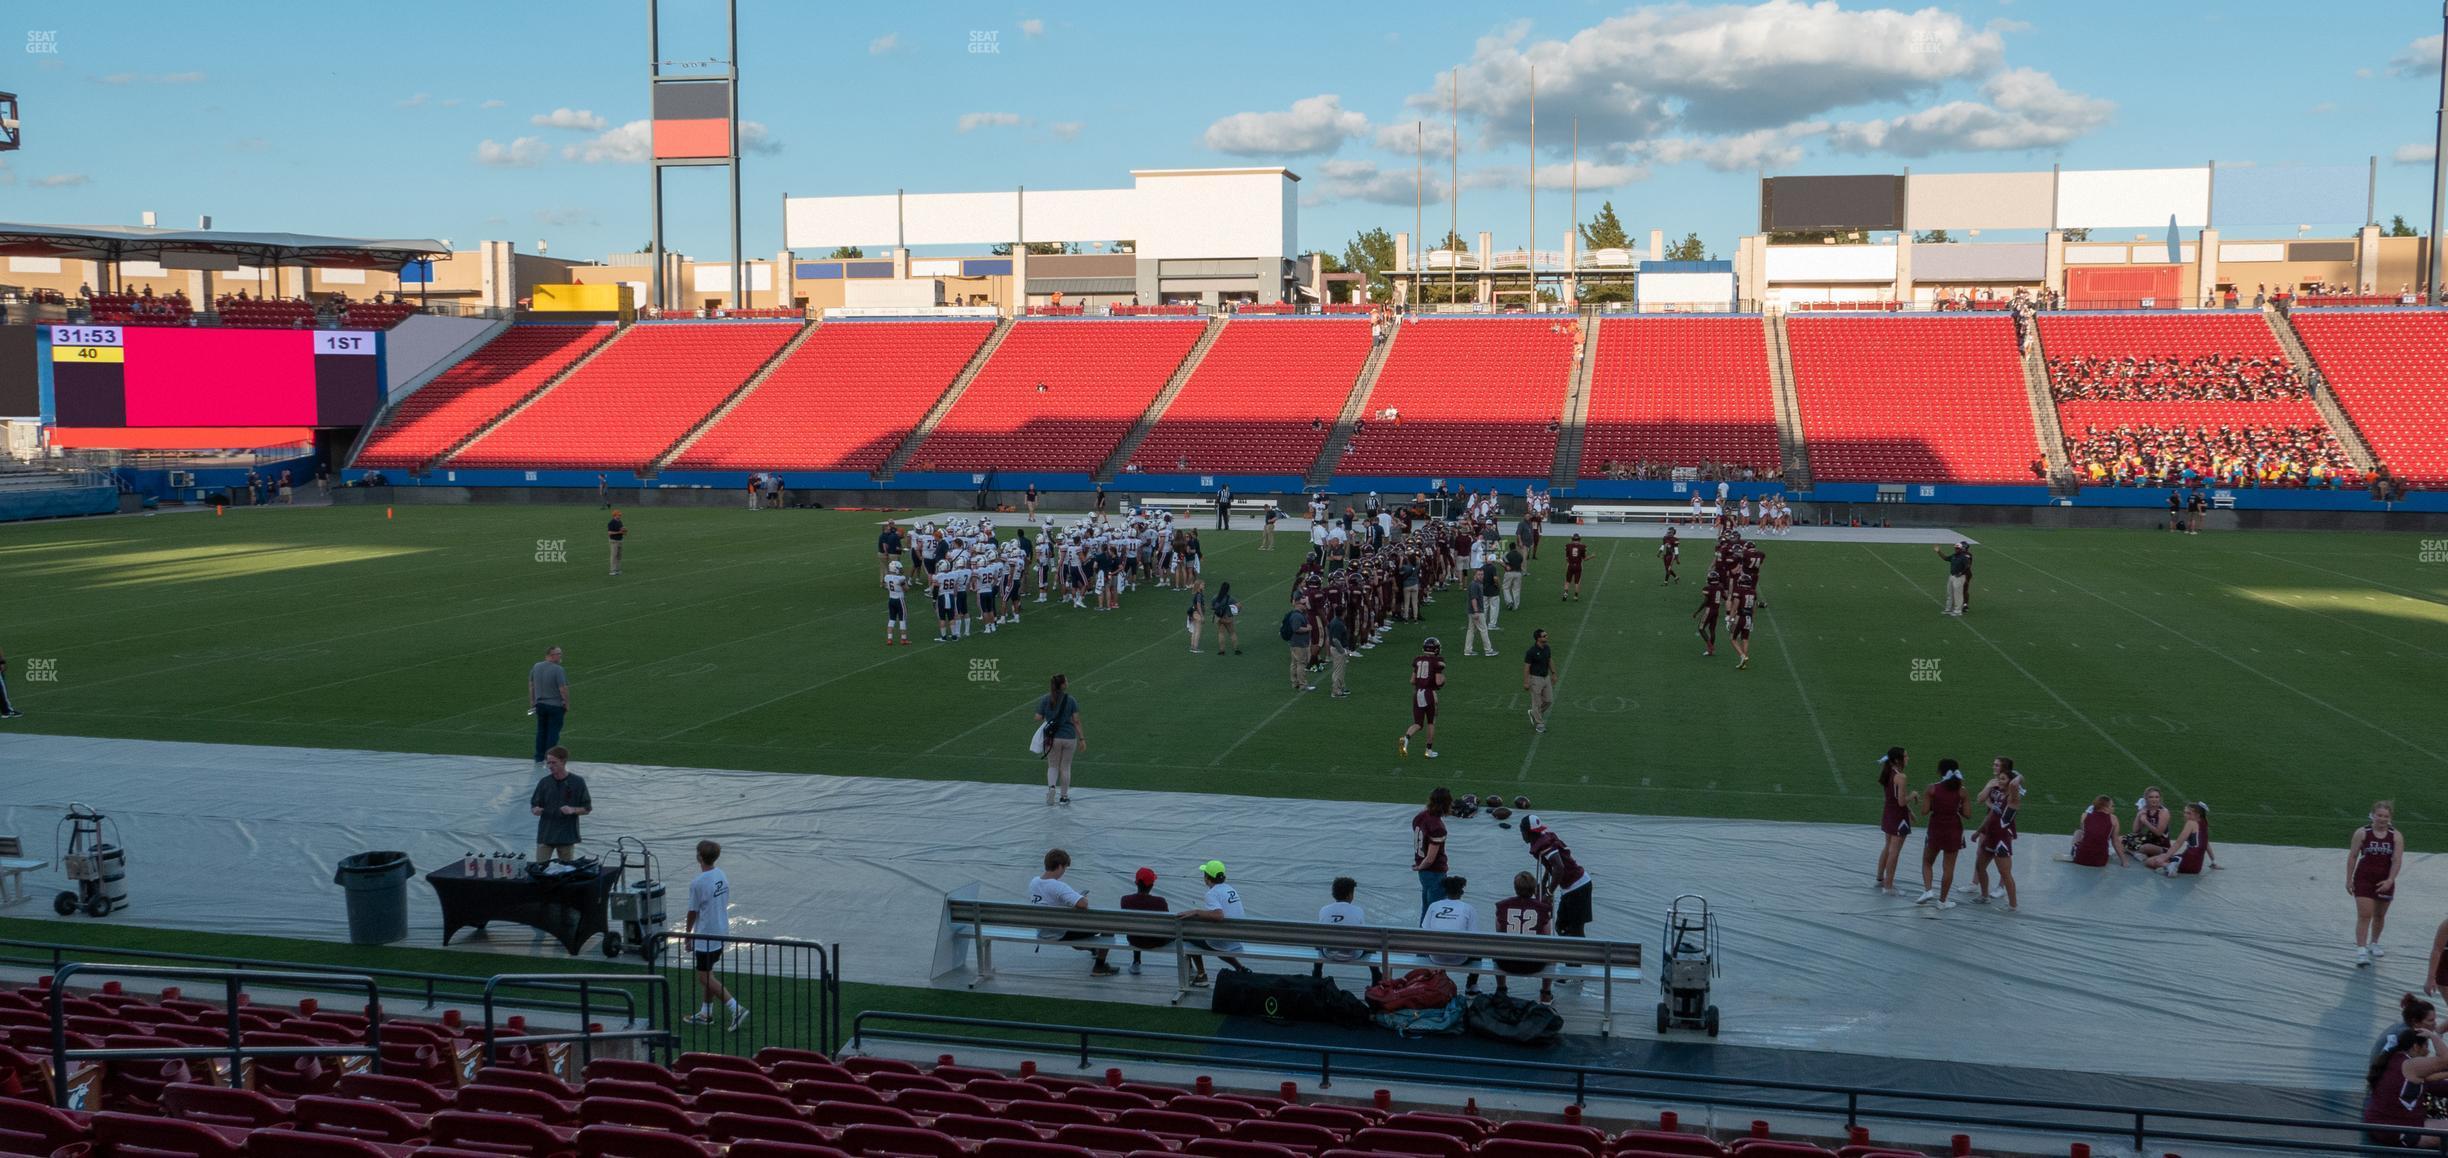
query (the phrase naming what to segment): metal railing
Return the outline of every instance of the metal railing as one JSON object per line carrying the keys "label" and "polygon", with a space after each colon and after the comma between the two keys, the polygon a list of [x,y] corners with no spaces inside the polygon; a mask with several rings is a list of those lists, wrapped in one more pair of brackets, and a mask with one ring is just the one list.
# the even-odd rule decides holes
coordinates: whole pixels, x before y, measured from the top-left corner
{"label": "metal railing", "polygon": [[[427,1010],[449,999],[473,1002],[481,999],[487,988],[483,979],[472,976],[392,969],[344,967],[148,950],[58,944],[0,938],[0,965],[36,966],[54,973],[76,956],[87,970],[107,967],[95,957],[176,963],[204,969],[238,971],[250,977],[269,978],[277,973],[291,989],[336,990],[352,988],[354,978],[374,978],[380,995],[420,999]],[[560,1013],[579,1013],[581,1004],[556,998],[521,1002],[523,1008]],[[597,1006],[596,1010],[610,1015],[615,1009],[624,1022],[635,1024],[638,1018],[635,1000],[624,990],[617,1005]],[[542,992],[576,993],[574,986],[535,986]]]}
{"label": "metal railing", "polygon": [[[658,980],[673,982],[663,991],[662,1024],[677,1033],[685,1023],[672,1003],[675,989],[702,1003],[703,999],[695,969],[699,943],[721,947],[710,974],[751,1014],[754,1034],[718,1032],[688,1041],[691,1049],[709,1052],[752,1052],[752,1047],[769,1045],[831,1053],[843,1039],[839,945],[791,939],[725,935],[715,936],[668,931],[655,934],[645,949],[646,966]],[[684,971],[685,980],[673,980],[668,974]]]}
{"label": "metal railing", "polygon": [[[647,1027],[603,1031],[591,1020],[596,996],[618,994],[626,1006],[632,998],[628,987],[644,983],[648,988],[647,1009],[669,1011],[668,979],[658,974],[611,973],[498,974],[485,982],[482,998],[485,1065],[494,1065],[503,1046],[539,1046],[574,1043],[579,1054],[578,1071],[592,1060],[594,1044],[603,1041],[635,1040],[662,1051],[667,1062],[673,1035],[665,1028],[658,1028],[651,1016]],[[496,1022],[500,989],[538,989],[547,987],[574,988],[578,994],[579,1029],[569,1032],[504,1034]]]}
{"label": "metal railing", "polygon": [[[53,972],[48,1004],[54,1100],[65,1109],[71,1097],[70,1063],[79,1061],[229,1059],[227,1081],[233,1088],[245,1085],[244,1064],[249,1058],[367,1057],[370,1072],[381,1073],[381,1010],[378,987],[372,977],[298,973],[258,972],[159,966],[66,963]],[[226,1046],[72,1048],[68,1043],[67,991],[70,978],[95,972],[121,977],[221,981],[229,1039]],[[367,1028],[364,1044],[302,1046],[245,1044],[240,996],[242,979],[280,983],[308,982],[329,987],[343,982],[362,987]]]}
{"label": "metal railing", "polygon": [[[1471,1056],[1459,1059],[1421,1051],[1311,1045],[1269,1040],[868,1010],[853,1018],[850,1047],[863,1049],[867,1039],[1025,1052],[1033,1046],[1075,1055],[1084,1070],[1098,1057],[1277,1073],[1314,1071],[1320,1088],[1330,1088],[1336,1076],[1485,1090],[1491,1089],[1568,1096],[1576,1106],[1593,1099],[1657,1101],[1843,1118],[1846,1127],[1874,1121],[2126,1137],[2144,1153],[2155,1143],[2188,1142],[2312,1153],[2402,1154],[2404,1148],[2369,1145],[2364,1123],[1990,1095],[1937,1093],[1837,1084]],[[2448,1139],[2448,1130],[2391,1128],[2394,1133]],[[2068,1115],[2055,1121],[2034,1116],[2039,1113]]]}

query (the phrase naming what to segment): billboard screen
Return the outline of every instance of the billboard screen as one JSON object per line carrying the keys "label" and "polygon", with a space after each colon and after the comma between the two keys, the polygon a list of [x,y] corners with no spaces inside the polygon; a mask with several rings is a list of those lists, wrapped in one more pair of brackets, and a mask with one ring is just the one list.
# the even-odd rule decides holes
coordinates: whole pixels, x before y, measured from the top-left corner
{"label": "billboard screen", "polygon": [[54,423],[62,427],[193,428],[218,427],[335,427],[361,425],[371,419],[384,393],[379,332],[87,325],[47,327],[43,364]]}

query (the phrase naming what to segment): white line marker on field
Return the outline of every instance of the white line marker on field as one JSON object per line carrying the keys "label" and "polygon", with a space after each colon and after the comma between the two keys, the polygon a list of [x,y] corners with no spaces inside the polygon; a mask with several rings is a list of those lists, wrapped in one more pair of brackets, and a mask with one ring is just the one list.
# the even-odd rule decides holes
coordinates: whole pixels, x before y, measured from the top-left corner
{"label": "white line marker on field", "polygon": [[[1621,540],[1610,542],[1600,575],[1592,588],[1580,622],[1576,627],[1565,656],[1555,664],[1553,685],[1560,686],[1568,662],[1578,651],[1578,645],[1587,627],[1590,616],[1601,593],[1616,556]],[[1544,732],[1534,732],[1526,749],[1517,777],[1518,782],[1526,779]]]}

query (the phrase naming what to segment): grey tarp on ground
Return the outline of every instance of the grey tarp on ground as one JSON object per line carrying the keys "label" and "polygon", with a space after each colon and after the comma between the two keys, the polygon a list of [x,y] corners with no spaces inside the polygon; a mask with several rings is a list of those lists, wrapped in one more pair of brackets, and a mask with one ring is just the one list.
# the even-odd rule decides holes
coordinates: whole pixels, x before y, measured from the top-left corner
{"label": "grey tarp on ground", "polygon": [[[1683,891],[1709,895],[1724,922],[1726,966],[1718,991],[1728,1043],[1916,1059],[2153,1075],[2313,1089],[2359,1085],[2367,1049],[2404,991],[2418,990],[2435,907],[2405,913],[2380,968],[2350,967],[2350,922],[2337,850],[2222,844],[2223,872],[2174,881],[2132,869],[2083,870],[2056,861],[2064,836],[2025,834],[2023,914],[1966,905],[1943,915],[1868,887],[1877,841],[1868,799],[1860,826],[1562,813],[1545,814],[1596,876],[1596,929],[1642,941],[1654,962],[1664,906]],[[1371,920],[1409,922],[1418,913],[1405,806],[1097,789],[1094,756],[1081,760],[1077,805],[1047,809],[1039,786],[582,764],[597,802],[585,852],[632,834],[655,846],[680,898],[697,838],[721,840],[735,900],[733,932],[839,941],[851,980],[929,985],[941,894],[975,881],[989,897],[1019,898],[1048,845],[1068,847],[1077,862],[1069,878],[1099,906],[1113,904],[1137,866],[1154,866],[1177,909],[1197,896],[1193,866],[1220,857],[1256,915],[1297,920],[1315,914],[1334,875],[1355,875]],[[427,868],[474,850],[524,849],[532,843],[530,764],[504,759],[0,735],[0,833],[20,833],[39,857],[70,798],[110,812],[126,833],[131,909],[107,921],[335,940],[346,934],[331,865],[356,850],[402,849]],[[1078,953],[1000,952],[995,991],[1163,1003],[1172,968],[1091,983]],[[1483,818],[1454,823],[1452,862],[1487,903],[1527,860],[1517,835]],[[437,944],[439,910],[423,882],[412,885],[410,945]],[[560,950],[522,928],[460,943],[527,955]],[[1652,989],[1621,996],[1617,1031],[1644,1037]],[[29,881],[36,902],[0,914],[48,919],[56,869]],[[1562,1008],[1575,1032],[1592,1027],[1589,998],[1566,994]],[[2407,882],[2435,879],[2434,855],[2410,855]],[[1229,790],[1185,770],[1183,784]]]}

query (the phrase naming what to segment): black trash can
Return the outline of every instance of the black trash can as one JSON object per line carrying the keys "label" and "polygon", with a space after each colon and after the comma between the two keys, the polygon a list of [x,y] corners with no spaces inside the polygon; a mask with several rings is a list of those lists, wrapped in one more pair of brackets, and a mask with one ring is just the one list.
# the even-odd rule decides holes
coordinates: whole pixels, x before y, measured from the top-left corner
{"label": "black trash can", "polygon": [[407,854],[399,851],[372,851],[349,856],[340,863],[334,880],[345,889],[350,943],[364,945],[386,944],[407,938],[407,885],[415,870]]}

